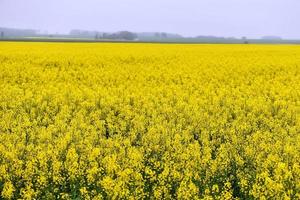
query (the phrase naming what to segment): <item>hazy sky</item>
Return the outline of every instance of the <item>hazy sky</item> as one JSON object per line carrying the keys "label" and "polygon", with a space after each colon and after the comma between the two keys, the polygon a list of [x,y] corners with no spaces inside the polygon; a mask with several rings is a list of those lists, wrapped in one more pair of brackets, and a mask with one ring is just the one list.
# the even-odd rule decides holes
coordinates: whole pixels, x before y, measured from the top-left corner
{"label": "hazy sky", "polygon": [[44,30],[51,32],[67,32],[71,29],[82,29],[104,31],[113,31],[126,30],[143,32],[154,31],[172,32],[181,34],[186,36],[205,35],[228,36],[234,36],[238,37],[245,36],[254,38],[266,35],[277,35],[286,38],[300,38],[300,0],[181,0],[150,0],[146,1],[140,0],[37,0],[0,0],[0,27],[29,28]]}

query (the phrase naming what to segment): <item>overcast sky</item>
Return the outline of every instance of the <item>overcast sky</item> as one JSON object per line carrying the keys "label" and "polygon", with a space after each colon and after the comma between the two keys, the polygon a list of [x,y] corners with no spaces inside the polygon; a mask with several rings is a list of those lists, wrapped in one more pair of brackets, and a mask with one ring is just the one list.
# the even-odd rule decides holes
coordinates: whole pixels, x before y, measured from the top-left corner
{"label": "overcast sky", "polygon": [[268,35],[274,35],[281,36],[285,38],[300,38],[300,0],[181,0],[149,0],[147,1],[139,0],[36,0],[0,0],[0,27],[26,28],[30,28],[42,30],[47,30],[52,33],[57,32],[66,33],[71,29],[82,29],[104,31],[113,31],[126,30],[142,32],[154,31],[178,33],[187,36],[205,35],[228,36],[233,36],[237,37],[246,36],[252,38]]}

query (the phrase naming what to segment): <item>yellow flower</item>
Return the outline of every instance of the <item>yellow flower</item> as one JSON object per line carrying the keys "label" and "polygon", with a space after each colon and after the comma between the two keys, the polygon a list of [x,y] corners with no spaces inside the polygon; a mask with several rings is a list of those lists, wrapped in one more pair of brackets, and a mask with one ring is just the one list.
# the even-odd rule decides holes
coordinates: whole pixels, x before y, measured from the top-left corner
{"label": "yellow flower", "polygon": [[1,194],[3,198],[8,199],[12,199],[14,195],[15,188],[11,182],[5,182],[3,187],[2,192]]}

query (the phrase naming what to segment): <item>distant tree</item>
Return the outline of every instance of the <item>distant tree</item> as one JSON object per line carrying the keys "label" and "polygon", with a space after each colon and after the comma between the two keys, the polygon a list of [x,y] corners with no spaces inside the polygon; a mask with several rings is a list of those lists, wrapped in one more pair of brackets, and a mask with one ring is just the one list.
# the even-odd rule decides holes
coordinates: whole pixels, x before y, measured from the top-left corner
{"label": "distant tree", "polygon": [[98,34],[98,38],[108,39],[113,40],[133,40],[137,38],[138,37],[137,34],[127,31],[119,31],[121,32],[113,33],[102,33],[100,38]]}
{"label": "distant tree", "polygon": [[4,32],[2,30],[1,34],[1,38],[4,38]]}
{"label": "distant tree", "polygon": [[95,38],[95,40],[98,40],[99,39],[99,35],[100,34],[96,33]]}
{"label": "distant tree", "polygon": [[160,38],[160,33],[157,33],[157,32],[153,35],[157,38]]}
{"label": "distant tree", "polygon": [[242,37],[243,42],[244,44],[248,44],[249,43],[247,39],[247,37]]}
{"label": "distant tree", "polygon": [[108,34],[107,33],[103,33],[102,36],[104,39],[108,39]]}
{"label": "distant tree", "polygon": [[137,38],[137,35],[134,33],[127,31],[122,31],[117,34],[117,38],[122,39],[129,40],[133,40]]}
{"label": "distant tree", "polygon": [[161,33],[161,37],[163,38],[167,38],[167,33]]}

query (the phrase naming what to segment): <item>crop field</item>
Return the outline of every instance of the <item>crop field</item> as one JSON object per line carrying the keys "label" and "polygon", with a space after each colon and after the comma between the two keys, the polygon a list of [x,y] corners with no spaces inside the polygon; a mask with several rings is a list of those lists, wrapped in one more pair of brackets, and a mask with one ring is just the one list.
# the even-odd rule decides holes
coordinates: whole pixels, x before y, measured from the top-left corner
{"label": "crop field", "polygon": [[0,42],[0,199],[300,199],[300,45],[212,45],[180,44],[60,43]]}

